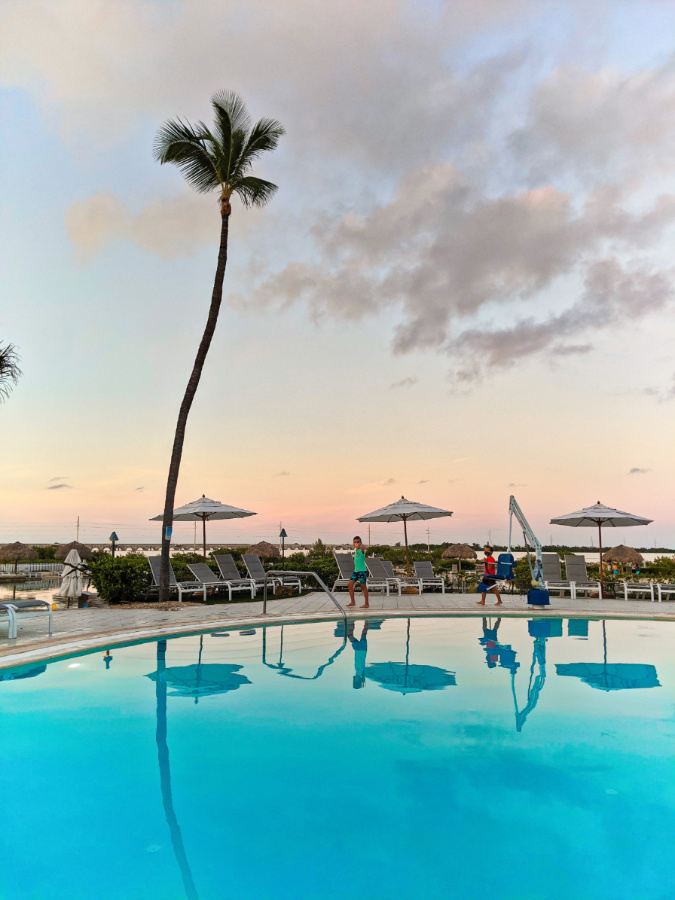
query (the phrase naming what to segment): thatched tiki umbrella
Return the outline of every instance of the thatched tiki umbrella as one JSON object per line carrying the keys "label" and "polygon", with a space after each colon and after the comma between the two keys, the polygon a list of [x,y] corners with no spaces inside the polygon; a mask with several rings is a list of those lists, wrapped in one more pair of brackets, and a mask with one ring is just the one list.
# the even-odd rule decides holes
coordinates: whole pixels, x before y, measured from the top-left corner
{"label": "thatched tiki umbrella", "polygon": [[14,562],[14,571],[16,574],[19,561],[35,561],[38,557],[38,553],[30,546],[17,541],[0,547],[0,562]]}
{"label": "thatched tiki umbrella", "polygon": [[618,545],[605,553],[602,558],[603,562],[612,563],[617,563],[621,565],[623,570],[624,565],[632,567],[642,566],[644,562],[642,555],[634,549],[623,545]]}
{"label": "thatched tiki umbrella", "polygon": [[271,559],[278,558],[280,555],[278,549],[273,545],[266,541],[262,541],[250,547],[249,547],[246,553],[251,554],[255,554],[264,559]]}
{"label": "thatched tiki umbrella", "polygon": [[452,544],[442,554],[442,559],[458,560],[459,566],[459,570],[461,571],[461,559],[472,560],[477,559],[477,553],[467,544]]}
{"label": "thatched tiki umbrella", "polygon": [[78,553],[81,560],[85,561],[91,559],[93,555],[91,548],[76,541],[73,541],[68,544],[59,546],[55,553],[54,559],[64,561],[72,549],[75,549]]}

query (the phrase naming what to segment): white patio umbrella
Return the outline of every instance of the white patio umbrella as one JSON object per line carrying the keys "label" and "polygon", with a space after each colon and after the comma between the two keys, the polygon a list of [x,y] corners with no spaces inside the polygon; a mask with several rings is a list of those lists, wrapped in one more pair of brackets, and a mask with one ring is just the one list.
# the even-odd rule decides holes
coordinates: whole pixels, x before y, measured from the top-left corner
{"label": "white patio umbrella", "polygon": [[68,554],[64,562],[64,566],[61,576],[61,586],[56,596],[63,599],[79,599],[83,592],[84,588],[84,580],[82,562],[77,549],[72,549]]}
{"label": "white patio umbrella", "polygon": [[[224,504],[210,499],[202,495],[202,498],[187,504],[173,511],[173,521],[202,521],[203,527],[203,555],[206,560],[206,521],[214,519],[225,519],[246,517],[258,514],[257,513]],[[163,521],[163,514],[154,517],[149,521]]]}
{"label": "white patio umbrella", "polygon": [[602,597],[603,574],[602,557],[602,527],[629,527],[647,525],[654,521],[649,519],[605,506],[598,501],[595,505],[550,520],[550,523],[572,527],[597,527],[599,540],[600,574],[601,593]]}
{"label": "white patio umbrella", "polygon": [[445,516],[451,516],[452,512],[409,500],[402,496],[400,500],[366,515],[359,517],[358,522],[385,522],[402,521],[404,526],[407,574],[410,575],[407,528],[407,522],[414,520],[425,520]]}

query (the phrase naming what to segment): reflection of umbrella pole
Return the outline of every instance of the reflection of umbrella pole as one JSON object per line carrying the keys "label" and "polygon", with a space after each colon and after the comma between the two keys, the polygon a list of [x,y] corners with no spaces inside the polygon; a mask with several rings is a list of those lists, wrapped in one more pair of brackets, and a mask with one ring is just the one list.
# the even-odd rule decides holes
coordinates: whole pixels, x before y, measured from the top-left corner
{"label": "reflection of umbrella pole", "polygon": [[601,522],[598,520],[599,545],[600,563],[600,599],[603,599],[603,578],[602,541]]}
{"label": "reflection of umbrella pole", "polygon": [[156,733],[156,740],[158,751],[158,758],[163,806],[174,852],[182,877],[186,895],[189,900],[199,900],[187,858],[180,829],[173,806],[169,754],[167,738],[167,686],[163,674],[166,667],[166,641],[157,641],[157,648],[156,711],[157,724]]}

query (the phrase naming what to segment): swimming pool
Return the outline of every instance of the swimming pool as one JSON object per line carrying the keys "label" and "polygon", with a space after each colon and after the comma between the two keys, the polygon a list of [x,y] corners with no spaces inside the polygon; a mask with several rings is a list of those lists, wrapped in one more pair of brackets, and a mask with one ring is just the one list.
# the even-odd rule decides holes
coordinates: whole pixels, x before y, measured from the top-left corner
{"label": "swimming pool", "polygon": [[308,623],[180,637],[0,672],[0,774],[2,867],[0,893],[3,900],[247,898],[501,898],[663,898],[675,896],[672,850],[675,839],[675,667],[672,650],[675,625],[652,621],[462,618],[358,620],[345,636],[343,622]]}

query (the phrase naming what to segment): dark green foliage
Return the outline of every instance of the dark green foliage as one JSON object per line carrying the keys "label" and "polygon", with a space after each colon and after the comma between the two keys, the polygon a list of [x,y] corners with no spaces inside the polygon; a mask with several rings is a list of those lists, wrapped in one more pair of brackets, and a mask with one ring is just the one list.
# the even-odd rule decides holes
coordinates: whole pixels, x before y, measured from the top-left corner
{"label": "dark green foliage", "polygon": [[[296,553],[286,558],[286,568],[291,570],[316,572],[330,588],[335,579],[338,577],[338,567],[332,554],[322,556],[306,557],[301,553]],[[306,586],[310,588],[316,587],[316,582],[312,579],[307,579]]]}
{"label": "dark green foliage", "polygon": [[12,388],[17,384],[22,374],[19,364],[19,357],[15,347],[11,344],[5,344],[4,346],[0,344],[0,402],[7,398],[11,392]]}
{"label": "dark green foliage", "polygon": [[207,193],[218,188],[227,199],[233,194],[237,194],[245,206],[264,206],[278,189],[274,184],[249,174],[253,163],[265,152],[274,150],[285,131],[280,123],[271,119],[262,119],[252,126],[243,100],[233,92],[219,91],[211,99],[214,116],[213,131],[200,121],[194,125],[180,119],[166,121],[155,137],[154,156],[161,164],[174,163],[197,192]]}
{"label": "dark green foliage", "polygon": [[527,559],[528,558],[524,557],[516,562],[514,573],[514,588],[517,593],[526,594],[528,590],[532,587],[532,578]]}
{"label": "dark green foliage", "polygon": [[319,538],[315,542],[309,552],[307,559],[322,558],[332,557],[333,553],[331,549]]}
{"label": "dark green foliage", "polygon": [[38,555],[38,560],[45,561],[55,561],[55,553],[57,549],[57,545],[56,545],[46,547],[44,546],[32,546]]}
{"label": "dark green foliage", "polygon": [[152,581],[150,569],[147,559],[141,555],[130,555],[112,558],[111,554],[104,552],[97,552],[88,564],[92,578],[92,583],[102,599],[111,604],[117,604],[123,602],[141,602],[148,599],[148,590]]}

